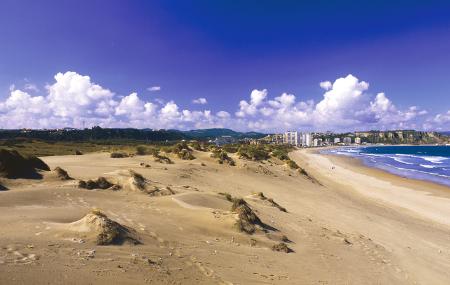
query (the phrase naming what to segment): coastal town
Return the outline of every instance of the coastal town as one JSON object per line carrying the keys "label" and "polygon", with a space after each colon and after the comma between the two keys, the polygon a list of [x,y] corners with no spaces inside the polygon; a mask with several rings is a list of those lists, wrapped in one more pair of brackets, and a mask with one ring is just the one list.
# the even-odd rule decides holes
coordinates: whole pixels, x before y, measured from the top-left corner
{"label": "coastal town", "polygon": [[[311,132],[289,131],[282,133],[270,134],[259,139],[249,139],[250,144],[274,144],[279,145],[284,144],[299,147],[321,147],[337,145],[357,145],[380,144],[448,144],[450,141],[449,137],[436,132],[426,132],[411,130],[396,130],[392,131],[358,131],[350,133],[334,133],[330,131],[326,132]],[[214,144],[221,145],[237,142],[237,140],[231,136],[222,136],[215,139]]]}

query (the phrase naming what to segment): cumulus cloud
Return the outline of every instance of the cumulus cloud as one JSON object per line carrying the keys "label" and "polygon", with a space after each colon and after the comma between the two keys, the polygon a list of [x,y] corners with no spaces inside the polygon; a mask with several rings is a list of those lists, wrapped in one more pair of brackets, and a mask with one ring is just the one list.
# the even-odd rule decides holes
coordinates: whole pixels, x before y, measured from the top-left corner
{"label": "cumulus cloud", "polygon": [[198,104],[202,105],[207,104],[207,99],[202,97],[195,99],[192,101],[194,104]]}
{"label": "cumulus cloud", "polygon": [[161,87],[159,86],[150,86],[152,87],[148,87],[147,90],[151,92],[156,92],[161,90]]}
{"label": "cumulus cloud", "polygon": [[[9,95],[4,101],[0,101],[0,128],[31,128],[90,127],[96,125],[105,127],[166,128],[189,129],[193,128],[226,127],[239,130],[282,131],[290,129],[311,130],[337,130],[407,128],[417,126],[417,119],[424,116],[427,112],[415,106],[399,109],[383,91],[375,94],[369,93],[369,84],[350,74],[334,81],[324,81],[319,84],[325,90],[323,96],[317,103],[312,100],[299,100],[294,94],[284,93],[269,98],[268,89],[253,89],[248,99],[240,101],[234,114],[223,110],[216,111],[183,109],[174,101],[167,102],[154,98],[149,101],[142,99],[136,91],[123,97],[92,81],[91,77],[70,72],[56,74],[53,83],[46,86],[44,96],[34,96],[29,93],[33,88],[24,88],[18,91],[15,86],[11,86]],[[442,125],[450,122],[450,111],[430,118],[426,121],[429,126]],[[207,103],[206,98],[197,98],[192,102],[203,105]]]}
{"label": "cumulus cloud", "polygon": [[400,128],[414,126],[411,122],[416,118],[426,114],[426,110],[421,110],[415,106],[410,107],[405,110],[399,110],[384,93],[379,93],[374,96],[368,93],[369,84],[350,74],[345,77],[336,79],[333,83],[329,81],[320,82],[320,86],[326,90],[321,100],[316,104],[312,100],[300,101],[292,94],[284,93],[272,99],[268,99],[268,91],[255,89],[251,92],[249,101],[243,100],[239,103],[239,109],[236,114],[248,129],[271,130],[303,129],[318,130],[343,130],[381,128]]}

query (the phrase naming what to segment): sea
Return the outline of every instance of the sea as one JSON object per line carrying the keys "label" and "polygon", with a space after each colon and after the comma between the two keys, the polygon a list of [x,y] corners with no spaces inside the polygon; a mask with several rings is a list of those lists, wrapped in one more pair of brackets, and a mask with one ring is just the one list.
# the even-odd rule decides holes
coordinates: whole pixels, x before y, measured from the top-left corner
{"label": "sea", "polygon": [[348,156],[360,159],[366,166],[378,168],[403,177],[429,181],[444,185],[450,187],[450,146],[430,146],[378,146],[348,147],[336,148],[323,151],[324,153]]}

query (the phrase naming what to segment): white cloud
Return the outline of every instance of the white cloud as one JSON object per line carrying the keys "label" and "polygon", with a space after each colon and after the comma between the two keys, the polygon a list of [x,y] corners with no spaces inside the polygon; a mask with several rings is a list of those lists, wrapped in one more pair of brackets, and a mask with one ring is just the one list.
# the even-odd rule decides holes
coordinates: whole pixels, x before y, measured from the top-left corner
{"label": "white cloud", "polygon": [[434,117],[433,121],[440,124],[445,123],[450,123],[450,110],[443,114],[438,114]]}
{"label": "white cloud", "polygon": [[319,83],[320,87],[326,90],[327,90],[331,89],[332,85],[333,84],[329,81],[324,81]]}
{"label": "white cloud", "polygon": [[152,87],[148,87],[147,90],[151,92],[156,92],[161,90],[161,87],[159,86],[150,86]]}
{"label": "white cloud", "polygon": [[[325,81],[320,84],[325,90],[322,98],[317,104],[312,100],[300,100],[293,94],[286,93],[270,98],[267,89],[253,89],[247,100],[241,100],[235,114],[222,110],[215,112],[208,110],[192,110],[180,108],[175,101],[165,102],[156,98],[146,101],[135,92],[125,96],[121,96],[93,82],[90,77],[70,72],[56,74],[53,83],[46,86],[47,95],[39,96],[30,95],[26,90],[17,90],[13,85],[6,100],[0,102],[0,128],[21,128],[90,127],[96,125],[104,127],[167,128],[185,129],[215,127],[226,127],[238,130],[281,131],[290,129],[311,130],[336,130],[406,128],[417,126],[420,119],[428,112],[415,106],[403,109],[398,109],[385,93],[381,92],[375,95],[369,94],[369,84],[351,75],[337,79],[333,82]],[[442,126],[450,122],[450,111],[427,119],[424,128]],[[206,98],[195,99],[200,104],[207,104]]]}
{"label": "white cloud", "polygon": [[255,89],[251,92],[250,97],[250,103],[244,100],[241,100],[239,104],[240,108],[240,109],[237,113],[236,111],[236,116],[240,117],[244,117],[248,115],[256,115],[258,111],[258,108],[265,99],[266,98],[268,93],[267,89],[259,90]]}
{"label": "white cloud", "polygon": [[216,114],[217,116],[217,117],[225,119],[230,118],[231,115],[227,112],[225,111],[220,111]]}
{"label": "white cloud", "polygon": [[194,104],[200,104],[202,105],[207,104],[207,99],[202,97],[195,99],[192,101]]}

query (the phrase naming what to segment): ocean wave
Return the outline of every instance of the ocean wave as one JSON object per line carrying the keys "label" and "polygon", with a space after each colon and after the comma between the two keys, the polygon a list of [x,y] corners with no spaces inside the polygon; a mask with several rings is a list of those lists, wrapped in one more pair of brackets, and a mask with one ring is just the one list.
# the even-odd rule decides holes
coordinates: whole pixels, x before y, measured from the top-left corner
{"label": "ocean wave", "polygon": [[405,161],[400,158],[394,157],[390,157],[393,159],[398,162],[405,164],[412,165],[416,164],[414,163]]}
{"label": "ocean wave", "polygon": [[433,168],[437,168],[438,166],[433,165],[421,164],[419,165],[422,166],[422,167],[432,169]]}
{"label": "ocean wave", "polygon": [[429,175],[442,177],[446,178],[450,178],[450,176],[442,174],[431,172],[425,171],[414,169],[409,169],[400,167],[396,167],[391,165],[391,167],[395,168],[395,169],[407,171],[413,172],[417,172]]}
{"label": "ocean wave", "polygon": [[448,159],[449,158],[438,156],[421,156],[419,157],[427,161],[434,163],[439,163],[437,164],[443,163],[443,161]]}

